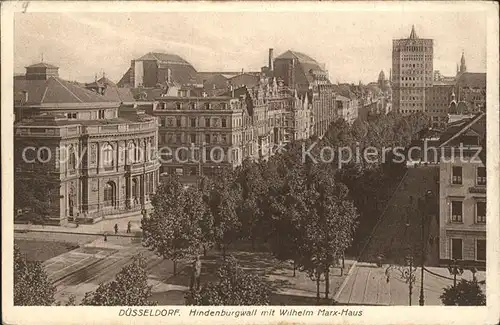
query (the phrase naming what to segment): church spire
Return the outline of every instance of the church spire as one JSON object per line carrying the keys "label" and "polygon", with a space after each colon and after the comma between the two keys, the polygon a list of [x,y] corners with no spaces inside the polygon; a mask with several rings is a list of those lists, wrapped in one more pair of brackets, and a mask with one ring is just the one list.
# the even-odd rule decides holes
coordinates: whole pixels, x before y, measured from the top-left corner
{"label": "church spire", "polygon": [[412,25],[412,28],[411,33],[409,38],[411,39],[415,39],[418,38],[416,34],[414,25]]}
{"label": "church spire", "polygon": [[466,72],[467,70],[465,60],[464,51],[462,51],[461,61],[460,66],[460,73]]}

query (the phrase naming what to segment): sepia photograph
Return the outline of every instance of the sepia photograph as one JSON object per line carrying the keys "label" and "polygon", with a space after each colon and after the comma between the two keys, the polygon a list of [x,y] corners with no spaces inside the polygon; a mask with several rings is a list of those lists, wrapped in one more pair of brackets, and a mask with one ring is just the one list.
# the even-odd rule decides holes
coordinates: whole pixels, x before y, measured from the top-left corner
{"label": "sepia photograph", "polygon": [[[9,296],[14,307],[73,307],[105,306],[116,307],[110,317],[129,323],[125,317],[154,316],[148,321],[169,322],[181,316],[184,322],[215,321],[220,317],[249,323],[258,319],[325,322],[358,321],[375,313],[370,307],[415,307],[416,316],[428,307],[475,306],[486,316],[498,302],[498,191],[499,187],[498,4],[466,2],[449,7],[435,3],[437,9],[394,2],[378,12],[372,3],[302,6],[298,3],[251,5],[237,11],[237,4],[174,4],[146,3],[113,8],[98,3],[48,4],[27,2],[2,7],[2,24],[11,19],[9,32],[2,27],[2,44],[10,37],[11,53],[2,52],[2,176],[3,219],[3,238],[10,237],[9,250]],[[389,316],[377,315],[382,323]]]}

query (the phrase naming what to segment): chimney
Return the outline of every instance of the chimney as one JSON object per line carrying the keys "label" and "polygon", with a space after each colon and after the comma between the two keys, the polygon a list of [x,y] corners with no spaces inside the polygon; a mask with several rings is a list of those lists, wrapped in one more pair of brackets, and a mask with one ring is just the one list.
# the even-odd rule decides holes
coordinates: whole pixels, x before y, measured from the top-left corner
{"label": "chimney", "polygon": [[171,69],[167,69],[167,82],[170,83],[171,83]]}
{"label": "chimney", "polygon": [[268,61],[269,61],[268,63],[269,71],[273,71],[274,70],[273,63],[274,58],[273,57],[273,48],[270,48],[269,51]]}

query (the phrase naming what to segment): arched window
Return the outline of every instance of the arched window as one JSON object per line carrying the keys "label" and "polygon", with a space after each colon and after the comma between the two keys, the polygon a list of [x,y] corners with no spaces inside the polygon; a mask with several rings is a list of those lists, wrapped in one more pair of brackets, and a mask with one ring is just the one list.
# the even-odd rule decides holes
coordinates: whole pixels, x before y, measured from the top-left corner
{"label": "arched window", "polygon": [[76,168],[76,153],[73,146],[70,146],[69,151],[69,170],[75,170]]}
{"label": "arched window", "polygon": [[134,163],[135,161],[135,143],[132,141],[130,141],[128,145],[128,152],[127,154],[128,158],[127,158],[129,163]]}
{"label": "arched window", "polygon": [[149,185],[148,183],[149,189],[149,194],[153,194],[154,192],[154,173],[150,173],[149,178]]}
{"label": "arched window", "polygon": [[104,202],[106,206],[115,206],[116,204],[116,186],[114,182],[110,181],[105,184],[104,189]]}
{"label": "arched window", "polygon": [[146,148],[146,152],[147,152],[146,156],[147,160],[153,160],[152,149],[152,141],[150,138],[148,141],[147,139]]}
{"label": "arched window", "polygon": [[143,159],[141,152],[142,154],[143,150],[141,150],[141,144],[143,144],[143,142],[141,141],[137,141],[139,142],[135,145],[135,149],[134,160],[136,162],[142,161],[142,157]]}
{"label": "arched window", "polygon": [[154,138],[150,138],[149,143],[149,151],[150,159],[151,161],[155,159],[155,148],[156,150],[154,143]]}
{"label": "arched window", "polygon": [[103,147],[102,153],[103,161],[102,159],[103,166],[108,167],[113,166],[114,164],[114,151],[112,146],[108,143],[105,143]]}
{"label": "arched window", "polygon": [[134,201],[134,203],[138,203],[138,198],[139,196],[138,189],[139,191],[137,179],[135,178],[133,179],[132,180],[132,184],[131,195]]}

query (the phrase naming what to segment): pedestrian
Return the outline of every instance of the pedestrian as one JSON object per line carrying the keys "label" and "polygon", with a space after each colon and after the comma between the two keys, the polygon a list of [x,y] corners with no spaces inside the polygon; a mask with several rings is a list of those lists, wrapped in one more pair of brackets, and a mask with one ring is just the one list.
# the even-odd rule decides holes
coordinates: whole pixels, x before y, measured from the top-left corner
{"label": "pedestrian", "polygon": [[129,220],[127,224],[127,229],[126,233],[131,233],[131,223]]}
{"label": "pedestrian", "polygon": [[196,257],[193,263],[191,281],[190,288],[192,291],[194,287],[196,289],[194,290],[199,290],[200,286],[201,265],[201,261],[199,255],[196,255]]}
{"label": "pedestrian", "polygon": [[382,253],[381,255],[380,253],[377,257],[377,265],[378,267],[382,267],[383,257]]}
{"label": "pedestrian", "polygon": [[390,267],[391,269],[390,265],[385,271],[386,281],[386,283],[389,283],[390,279]]}
{"label": "pedestrian", "polygon": [[118,232],[118,224],[115,224],[114,228],[115,232],[116,235]]}

